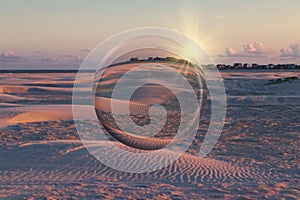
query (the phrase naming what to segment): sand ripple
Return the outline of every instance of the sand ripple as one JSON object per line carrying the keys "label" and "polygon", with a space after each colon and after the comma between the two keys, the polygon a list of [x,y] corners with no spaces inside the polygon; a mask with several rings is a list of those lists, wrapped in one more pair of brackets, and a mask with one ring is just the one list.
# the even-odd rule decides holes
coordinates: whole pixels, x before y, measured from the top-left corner
{"label": "sand ripple", "polygon": [[[51,182],[95,181],[100,180],[127,182],[128,181],[135,181],[140,182],[152,180],[163,180],[169,182],[187,183],[196,184],[200,182],[214,182],[247,181],[251,180],[258,181],[270,181],[276,178],[275,175],[265,169],[251,168],[243,167],[237,164],[233,164],[208,158],[200,158],[196,156],[185,154],[172,164],[161,170],[153,172],[140,174],[121,172],[107,167],[102,164],[91,156],[80,142],[76,141],[57,141],[53,142],[41,141],[42,142],[28,143],[20,146],[12,147],[12,150],[1,153],[0,160],[1,165],[0,173],[1,179],[0,184],[15,184]],[[128,165],[135,165],[134,161],[129,161],[122,155],[114,155],[117,161],[128,162]],[[105,145],[105,142],[96,144]],[[20,159],[21,157],[27,159]]]}

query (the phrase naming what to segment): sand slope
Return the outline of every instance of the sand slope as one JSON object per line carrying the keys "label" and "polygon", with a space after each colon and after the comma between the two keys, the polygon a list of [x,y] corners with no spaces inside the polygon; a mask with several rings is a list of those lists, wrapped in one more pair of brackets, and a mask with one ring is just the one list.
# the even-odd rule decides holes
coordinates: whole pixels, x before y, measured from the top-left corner
{"label": "sand slope", "polygon": [[[111,169],[102,164],[91,156],[79,141],[39,141],[31,143],[27,143],[19,146],[11,146],[9,151],[2,152],[0,158],[0,177],[1,175],[0,185],[13,184],[17,185],[22,184],[48,184],[52,182],[61,183],[65,184],[75,182],[92,182],[103,181],[123,183],[129,182],[152,182],[161,181],[178,185],[182,183],[196,184],[200,183],[240,181],[260,180],[261,181],[271,181],[276,179],[275,175],[263,169],[252,168],[252,169],[234,164],[207,158],[202,159],[195,156],[186,154],[168,167],[164,169],[150,173],[138,174],[125,173]],[[122,158],[125,162],[126,158],[121,155],[114,155],[118,158]],[[96,144],[105,146],[105,142]]]}
{"label": "sand slope", "polygon": [[[4,127],[8,125],[22,123],[35,122],[52,121],[69,120],[73,120],[72,107],[71,105],[42,105],[32,106],[18,105],[20,106],[16,107],[1,108],[0,119],[0,127]],[[82,116],[83,117],[87,116],[86,110],[86,106],[77,106],[77,109],[81,110]]]}

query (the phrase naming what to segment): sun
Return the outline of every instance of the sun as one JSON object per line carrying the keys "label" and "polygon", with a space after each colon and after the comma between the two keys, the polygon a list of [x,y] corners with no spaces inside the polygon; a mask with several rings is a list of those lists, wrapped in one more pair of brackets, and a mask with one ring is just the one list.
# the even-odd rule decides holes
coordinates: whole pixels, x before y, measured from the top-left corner
{"label": "sun", "polygon": [[[211,49],[212,45],[217,49],[214,39],[216,32],[212,31],[205,30],[203,27],[203,23],[204,19],[202,13],[201,15],[201,10],[195,8],[200,8],[197,2],[193,0],[193,3],[184,5],[183,6],[178,14],[178,19],[174,22],[170,22],[171,28],[180,32],[189,38],[200,46],[207,53],[206,49]],[[182,51],[183,55],[189,58],[195,58],[198,54],[204,52],[199,52],[199,49],[192,42],[186,44]]]}

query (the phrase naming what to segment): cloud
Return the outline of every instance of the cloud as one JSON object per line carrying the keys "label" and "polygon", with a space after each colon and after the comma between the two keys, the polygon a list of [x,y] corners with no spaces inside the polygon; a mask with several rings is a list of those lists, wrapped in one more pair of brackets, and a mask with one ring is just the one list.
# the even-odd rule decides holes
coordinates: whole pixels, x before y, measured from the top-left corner
{"label": "cloud", "polygon": [[243,49],[240,51],[237,50],[231,47],[226,48],[225,51],[225,55],[219,55],[222,57],[260,57],[267,56],[268,52],[269,53],[266,49],[265,45],[261,42],[258,41],[254,43],[248,43],[250,44],[243,45]]}
{"label": "cloud", "polygon": [[63,55],[58,56],[61,57],[59,58],[64,60],[66,61],[77,62],[82,62],[83,60],[82,56],[78,55],[63,54]]}
{"label": "cloud", "polygon": [[79,54],[71,54],[73,53],[67,54],[52,54],[45,52],[33,52],[33,54],[32,55],[22,56],[12,51],[9,51],[2,54],[0,54],[0,69],[5,69],[9,68],[16,69],[22,68],[37,69],[48,68],[46,69],[52,68],[50,69],[65,68],[76,69],[79,67],[83,60],[85,56],[80,54],[83,54],[79,52],[77,53]]}
{"label": "cloud", "polygon": [[12,51],[7,51],[9,52],[6,52],[0,55],[0,62],[16,62],[20,61],[24,59],[24,57],[19,55]]}
{"label": "cloud", "polygon": [[82,62],[83,59],[82,58],[80,55],[63,54],[59,55],[50,57],[45,55],[41,56],[40,55],[40,59],[44,62],[72,62],[72,63],[77,62]]}
{"label": "cloud", "polygon": [[237,51],[233,48],[229,47],[230,48],[226,48],[225,53],[227,57],[234,57],[238,56],[238,55]]}
{"label": "cloud", "polygon": [[57,62],[57,58],[53,57],[48,57],[44,56],[43,58],[42,56],[42,61],[45,62]]}
{"label": "cloud", "polygon": [[280,52],[280,57],[289,58],[294,58],[292,59],[300,58],[300,51],[299,44],[292,44],[288,46],[290,48],[288,49],[281,49]]}
{"label": "cloud", "polygon": [[260,54],[264,53],[266,48],[265,47],[263,43],[258,41],[257,40],[254,44],[250,44],[252,43],[245,45],[244,46],[244,52],[250,54]]}

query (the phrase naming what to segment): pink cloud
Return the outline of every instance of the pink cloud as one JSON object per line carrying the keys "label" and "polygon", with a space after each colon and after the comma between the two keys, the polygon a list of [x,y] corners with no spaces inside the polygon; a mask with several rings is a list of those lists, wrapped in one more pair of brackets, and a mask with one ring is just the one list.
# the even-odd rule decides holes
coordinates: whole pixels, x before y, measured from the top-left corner
{"label": "pink cloud", "polygon": [[245,53],[254,54],[259,54],[264,53],[266,48],[265,47],[263,43],[258,41],[257,40],[254,44],[250,44],[252,43],[245,45],[244,46],[244,51]]}
{"label": "pink cloud", "polygon": [[268,52],[269,53],[266,49],[265,45],[261,42],[258,41],[254,43],[248,43],[250,44],[243,45],[243,49],[240,51],[237,50],[233,48],[229,47],[225,49],[225,55],[222,56],[225,57],[256,57],[267,56]]}
{"label": "pink cloud", "polygon": [[230,57],[234,57],[239,55],[238,54],[237,51],[233,48],[229,47],[230,48],[226,48],[225,52],[226,56]]}

